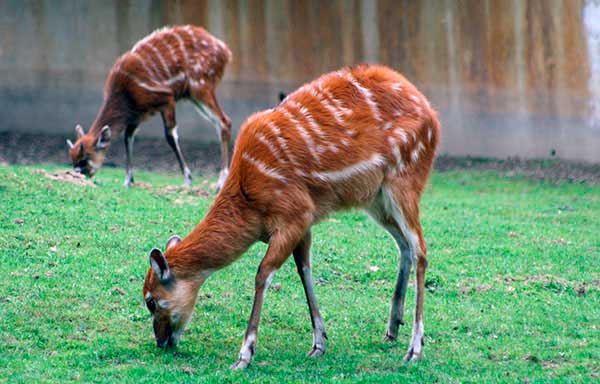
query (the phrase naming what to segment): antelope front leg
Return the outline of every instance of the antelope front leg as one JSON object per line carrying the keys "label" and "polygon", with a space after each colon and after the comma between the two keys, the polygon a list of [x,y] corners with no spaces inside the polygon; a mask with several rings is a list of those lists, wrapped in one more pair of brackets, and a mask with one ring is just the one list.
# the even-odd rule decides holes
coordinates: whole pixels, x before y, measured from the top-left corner
{"label": "antelope front leg", "polygon": [[297,241],[298,237],[290,236],[289,232],[285,234],[275,233],[271,238],[267,252],[260,265],[256,276],[254,301],[251,313],[243,344],[240,351],[238,361],[231,366],[232,369],[242,369],[248,367],[255,352],[260,316],[265,294],[276,272],[291,253]]}
{"label": "antelope front leg", "polygon": [[311,350],[308,354],[309,357],[316,357],[324,354],[326,349],[325,341],[327,338],[323,321],[318,308],[316,297],[313,286],[311,270],[311,256],[310,252],[311,242],[311,232],[309,231],[295,248],[293,252],[294,259],[303,285],[310,313],[313,332],[313,345]]}

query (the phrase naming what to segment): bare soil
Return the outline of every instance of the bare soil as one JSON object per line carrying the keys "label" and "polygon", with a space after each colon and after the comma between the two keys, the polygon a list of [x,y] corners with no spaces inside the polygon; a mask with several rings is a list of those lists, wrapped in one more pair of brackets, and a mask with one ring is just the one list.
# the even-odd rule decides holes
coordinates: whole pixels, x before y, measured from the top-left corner
{"label": "bare soil", "polygon": [[[483,171],[492,170],[508,177],[521,176],[536,180],[541,180],[552,183],[567,182],[594,185],[600,185],[600,164],[592,164],[567,161],[555,158],[530,160],[518,158],[498,159],[439,155],[435,165],[437,171],[467,170],[476,170]],[[0,163],[19,164],[28,164],[49,163],[70,165],[67,153],[66,136],[34,133],[18,133],[7,131],[0,133]],[[136,138],[133,155],[135,168],[170,173],[179,173],[179,167],[172,151],[164,139],[156,138]],[[194,174],[213,174],[217,172],[220,155],[219,145],[215,143],[209,144],[183,140],[181,146],[187,162]],[[111,146],[104,166],[112,166],[125,167],[125,151],[124,144],[118,141]]]}

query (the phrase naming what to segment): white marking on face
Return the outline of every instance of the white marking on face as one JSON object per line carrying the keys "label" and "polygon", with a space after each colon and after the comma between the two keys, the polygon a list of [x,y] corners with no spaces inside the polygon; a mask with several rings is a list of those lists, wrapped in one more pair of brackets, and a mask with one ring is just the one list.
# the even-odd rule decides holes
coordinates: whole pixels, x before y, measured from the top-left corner
{"label": "white marking on face", "polygon": [[159,307],[163,309],[167,309],[169,306],[169,302],[167,300],[159,299],[157,303]]}
{"label": "white marking on face", "polygon": [[335,171],[329,171],[321,172],[313,171],[312,176],[322,181],[330,182],[334,182],[347,179],[356,175],[366,172],[374,170],[386,163],[384,157],[377,153],[372,155],[370,159],[361,161],[351,166]]}
{"label": "white marking on face", "polygon": [[282,182],[286,182],[286,178],[274,169],[270,168],[263,162],[259,160],[252,158],[249,154],[245,153],[242,156],[245,160],[252,164],[262,173],[267,176],[278,180]]}
{"label": "white marking on face", "polygon": [[151,293],[148,291],[145,295],[145,300],[147,300],[151,298]]}

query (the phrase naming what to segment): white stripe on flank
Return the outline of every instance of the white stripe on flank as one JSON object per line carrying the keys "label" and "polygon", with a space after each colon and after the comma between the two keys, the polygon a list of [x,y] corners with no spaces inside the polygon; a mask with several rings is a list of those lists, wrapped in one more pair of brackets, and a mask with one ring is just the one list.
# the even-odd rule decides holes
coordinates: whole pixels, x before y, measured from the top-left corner
{"label": "white stripe on flank", "polygon": [[300,111],[300,112],[311,128],[316,134],[322,138],[325,137],[325,133],[321,129],[312,116],[306,107],[303,106],[293,100],[289,100],[287,104],[293,107]]}
{"label": "white stripe on flank", "polygon": [[366,102],[369,106],[376,120],[379,121],[381,120],[380,113],[379,113],[377,105],[373,99],[373,95],[372,92],[360,84],[353,76],[350,72],[346,72],[345,75],[346,79],[356,88],[357,88],[362,95]]}
{"label": "white stripe on flank", "polygon": [[339,110],[347,116],[352,115],[353,111],[350,109],[343,106],[342,102],[334,97],[328,90],[324,89],[322,89],[323,94],[327,96],[335,105],[338,110]]}
{"label": "white stripe on flank", "polygon": [[393,127],[393,123],[388,121],[388,122],[385,123],[382,128],[384,129],[382,130],[388,130],[392,128]]}
{"label": "white stripe on flank", "polygon": [[400,139],[403,143],[407,143],[408,141],[408,136],[406,132],[402,129],[400,128],[396,128],[393,132],[400,137]]}
{"label": "white stripe on flank", "polygon": [[170,91],[171,90],[159,87],[154,87],[140,80],[140,79],[133,75],[119,68],[118,72],[129,78],[136,83],[136,85],[140,86],[140,87],[153,92],[165,93]]}
{"label": "white stripe on flank", "polygon": [[402,91],[402,87],[401,83],[395,83],[391,85],[391,88],[394,90],[398,92]]}
{"label": "white stripe on flank", "polygon": [[285,104],[281,109],[282,114],[286,117],[299,132],[301,136],[305,142],[309,151],[314,158],[317,163],[321,163],[317,153],[313,139],[300,123],[298,120],[293,117],[291,113],[287,110]]}
{"label": "white stripe on flank", "polygon": [[205,83],[206,82],[202,79],[201,79],[197,81],[190,78],[189,77],[188,81],[192,87],[197,88],[198,88],[202,87]]}
{"label": "white stripe on flank", "polygon": [[153,45],[149,44],[148,46],[154,53],[158,58],[158,59],[161,64],[163,70],[166,75],[166,79],[167,78],[171,77],[171,73],[169,68],[164,59],[161,52]]}
{"label": "white stripe on flank", "polygon": [[275,170],[268,167],[266,164],[259,160],[253,158],[245,152],[242,156],[243,158],[252,164],[262,173],[267,176],[278,180],[282,182],[286,182],[286,178]]}
{"label": "white stripe on flank", "polygon": [[179,73],[178,75],[167,80],[162,83],[165,85],[170,86],[180,81],[186,80],[185,79],[186,77],[184,73]]}
{"label": "white stripe on flank", "polygon": [[189,63],[189,59],[188,55],[183,38],[182,38],[174,29],[173,34],[177,40],[180,48],[182,52],[182,56],[184,59],[186,64]]}
{"label": "white stripe on flank", "polygon": [[309,90],[309,94],[324,106],[330,113],[336,121],[338,125],[344,125],[343,117],[343,113],[338,109],[337,109],[330,104],[327,94],[323,90],[319,82],[318,82],[315,90],[314,87]]}
{"label": "white stripe on flank", "polygon": [[131,52],[131,54],[140,64],[141,65],[151,81],[155,82],[158,77],[158,73],[156,70],[156,66],[155,68],[154,63],[151,62],[152,68],[149,67],[143,57],[137,53]]}
{"label": "white stripe on flank", "polygon": [[416,95],[412,94],[409,97],[414,103],[418,105],[420,104],[420,100]]}
{"label": "white stripe on flank", "polygon": [[313,171],[311,175],[322,181],[329,182],[334,182],[346,179],[362,173],[374,170],[386,163],[384,157],[376,152],[370,159],[359,162],[353,165],[337,171],[331,171],[319,172]]}
{"label": "white stripe on flank", "polygon": [[298,166],[298,164],[290,151],[289,153],[287,144],[281,135],[281,132],[278,126],[273,123],[274,122],[269,121],[266,126],[271,129],[273,132],[276,138],[278,143],[282,150],[284,155],[288,158],[290,162],[297,166]]}
{"label": "white stripe on flank", "polygon": [[400,165],[402,163],[402,159],[400,149],[398,145],[398,144],[393,136],[388,136],[388,142],[391,148],[395,161],[396,165]]}
{"label": "white stripe on flank", "polygon": [[255,132],[255,137],[266,146],[276,159],[282,162],[283,163],[287,163],[287,162],[283,157],[278,148],[271,142],[260,132]]}
{"label": "white stripe on flank", "polygon": [[420,152],[425,148],[422,142],[419,142],[415,149],[412,151],[411,156],[412,161],[414,162],[418,160]]}
{"label": "white stripe on flank", "polygon": [[428,142],[431,142],[432,136],[432,130],[430,126],[427,131],[427,134]]}

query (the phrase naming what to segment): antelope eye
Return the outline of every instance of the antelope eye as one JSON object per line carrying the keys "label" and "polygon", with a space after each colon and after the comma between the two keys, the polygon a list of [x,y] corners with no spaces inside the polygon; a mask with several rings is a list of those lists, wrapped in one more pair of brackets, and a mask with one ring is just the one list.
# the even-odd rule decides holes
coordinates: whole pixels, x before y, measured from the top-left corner
{"label": "antelope eye", "polygon": [[155,313],[156,309],[156,304],[154,300],[155,299],[149,298],[151,299],[146,300],[146,305],[149,311],[153,314]]}

